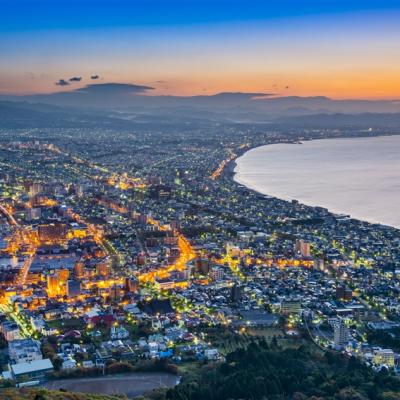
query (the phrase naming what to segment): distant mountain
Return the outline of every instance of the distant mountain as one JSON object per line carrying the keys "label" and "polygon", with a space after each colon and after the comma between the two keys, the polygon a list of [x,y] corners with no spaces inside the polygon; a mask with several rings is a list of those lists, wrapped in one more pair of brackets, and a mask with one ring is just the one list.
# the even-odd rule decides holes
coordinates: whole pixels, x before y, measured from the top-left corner
{"label": "distant mountain", "polygon": [[345,114],[368,113],[393,113],[400,112],[400,101],[390,100],[335,100],[322,96],[309,97],[287,96],[279,96],[269,93],[220,93],[213,95],[187,96],[169,96],[152,95],[152,87],[139,85],[115,83],[106,83],[102,84],[93,84],[68,92],[58,92],[50,94],[41,94],[25,96],[0,96],[0,100],[19,101],[34,103],[44,103],[57,106],[64,106],[84,108],[101,108],[125,110],[130,110],[140,108],[144,110],[162,109],[167,110],[179,108],[181,115],[184,111],[187,116],[194,112],[202,111],[217,114],[226,113],[232,115],[250,114],[259,121],[266,121],[276,117],[314,114],[321,113],[340,113]]}
{"label": "distant mountain", "polygon": [[[51,113],[50,106],[40,107],[39,105],[31,104],[24,102],[19,103],[15,102],[0,102],[0,126],[4,128],[5,127],[17,128],[21,127],[32,126],[36,126],[41,120],[46,119],[46,114]],[[42,108],[47,109],[46,112],[39,110]]]}
{"label": "distant mountain", "polygon": [[331,114],[320,113],[315,115],[307,115],[292,117],[279,118],[275,122],[279,124],[293,127],[300,126],[304,128],[343,128],[347,127],[366,128],[400,128],[400,113],[372,113],[350,114],[337,113]]}
{"label": "distant mountain", "polygon": [[361,113],[384,113],[400,112],[400,102],[391,100],[334,100],[327,97],[320,96],[314,97],[307,97],[289,96],[287,97],[279,97],[267,98],[256,100],[258,104],[265,110],[285,115],[292,114],[315,114],[320,112],[329,113],[342,113],[346,114]]}
{"label": "distant mountain", "polygon": [[[133,95],[134,99],[139,104],[135,106],[123,106],[115,108],[83,105],[71,100],[80,94],[73,92],[67,95],[69,106],[55,100],[63,97],[66,93],[50,95],[53,105],[45,102],[51,100],[40,95],[40,104],[31,97],[29,101],[18,98],[19,101],[0,101],[0,128],[92,128],[137,129],[189,130],[193,128],[206,128],[214,124],[244,124],[263,123],[271,126],[313,128],[342,128],[346,127],[367,128],[400,128],[400,112],[359,112],[364,108],[397,110],[398,106],[396,102],[336,101],[322,97],[312,98],[289,97],[283,98],[259,98],[260,94],[224,93],[213,96],[196,96],[187,98],[177,97],[168,97],[172,101],[167,101],[167,96],[155,96]],[[334,112],[333,109],[344,109],[348,112]],[[156,102],[163,102],[164,105],[155,106]],[[294,106],[295,102],[304,106]],[[181,104],[185,100],[188,104]]]}
{"label": "distant mountain", "polygon": [[31,128],[104,128],[132,130],[140,131],[145,129],[156,130],[161,128],[165,131],[172,130],[189,130],[193,128],[207,128],[212,124],[216,124],[225,121],[224,118],[211,112],[180,110],[179,108],[167,109],[160,108],[146,109],[142,107],[131,110],[122,111],[83,107],[56,106],[42,103],[0,101],[0,128],[26,129]]}
{"label": "distant mountain", "polygon": [[117,128],[130,126],[128,122],[118,119],[114,119],[97,111],[93,110],[89,112],[77,108],[59,107],[46,104],[23,102],[0,101],[0,128],[44,128],[51,127],[56,128],[81,127],[112,126]]}
{"label": "distant mountain", "polygon": [[221,93],[209,96],[191,96],[187,97],[175,96],[157,96],[151,95],[152,87],[128,84],[112,83],[104,84],[92,84],[82,88],[69,92],[58,92],[50,94],[42,94],[23,96],[0,96],[0,100],[37,102],[63,106],[99,108],[116,108],[139,107],[153,108],[164,107],[216,107],[224,109],[237,106],[243,106],[256,97],[269,95],[262,93]]}

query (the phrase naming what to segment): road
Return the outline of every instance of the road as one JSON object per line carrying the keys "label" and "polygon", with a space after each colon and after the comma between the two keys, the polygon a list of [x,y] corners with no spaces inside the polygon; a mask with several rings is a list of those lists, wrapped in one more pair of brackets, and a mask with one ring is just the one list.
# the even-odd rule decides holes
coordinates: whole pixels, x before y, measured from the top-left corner
{"label": "road", "polygon": [[19,226],[19,225],[15,219],[12,215],[4,206],[0,205],[0,212],[2,212],[8,219],[11,224],[15,226]]}
{"label": "road", "polygon": [[212,180],[214,180],[218,178],[222,173],[225,167],[233,160],[238,156],[230,150],[229,151],[230,155],[224,160],[220,163],[216,170],[211,174],[209,178]]}
{"label": "road", "polygon": [[179,377],[175,375],[164,373],[152,373],[143,373],[123,374],[93,378],[85,378],[48,381],[43,386],[49,389],[55,390],[64,389],[70,391],[89,393],[105,394],[110,395],[121,395],[125,394],[128,398],[132,398],[153,390],[160,387],[172,387],[179,383]]}
{"label": "road", "polygon": [[10,212],[2,205],[0,205],[0,212],[4,214],[7,218],[10,224],[16,227],[17,233],[21,234],[21,238],[23,238],[24,242],[28,242],[30,246],[29,253],[29,257],[25,260],[23,265],[19,273],[17,280],[17,284],[21,285],[25,284],[28,273],[35,254],[36,252],[36,248],[29,238],[29,235],[25,235],[23,228],[21,227]]}
{"label": "road", "polygon": [[[178,246],[180,250],[180,255],[178,259],[174,264],[160,268],[154,271],[152,271],[139,275],[139,280],[142,282],[153,282],[155,278],[165,278],[169,276],[171,272],[176,271],[174,270],[181,271],[185,269],[187,262],[195,258],[196,254],[188,240],[182,234],[178,233]],[[162,231],[168,230],[157,221],[151,218],[148,218],[148,223],[155,226]]]}

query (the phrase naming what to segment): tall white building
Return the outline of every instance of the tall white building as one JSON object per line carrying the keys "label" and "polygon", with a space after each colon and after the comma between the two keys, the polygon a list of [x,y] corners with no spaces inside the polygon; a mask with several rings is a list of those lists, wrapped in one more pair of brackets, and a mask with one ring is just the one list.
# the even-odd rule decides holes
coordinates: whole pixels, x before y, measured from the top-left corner
{"label": "tall white building", "polygon": [[343,347],[347,344],[350,338],[349,330],[348,329],[345,324],[343,320],[339,319],[339,320],[335,321],[333,327],[334,325],[334,342],[335,346]]}

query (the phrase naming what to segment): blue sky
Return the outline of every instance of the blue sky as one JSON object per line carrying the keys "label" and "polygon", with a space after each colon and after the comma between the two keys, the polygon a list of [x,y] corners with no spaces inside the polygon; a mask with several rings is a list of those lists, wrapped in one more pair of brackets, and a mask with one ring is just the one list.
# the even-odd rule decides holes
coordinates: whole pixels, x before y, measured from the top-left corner
{"label": "blue sky", "polygon": [[220,22],[263,20],[295,16],[299,16],[346,13],[357,11],[376,10],[400,10],[400,1],[388,0],[379,1],[363,0],[347,0],[310,0],[306,1],[296,0],[263,1],[257,0],[200,0],[163,0],[19,0],[1,0],[0,30],[4,32],[17,31],[57,29],[80,29],[102,27],[153,26],[163,26],[185,24],[202,24]]}
{"label": "blue sky", "polygon": [[[313,1],[281,1],[221,0],[210,1],[146,0],[0,0],[0,93],[20,93],[51,92],[57,90],[72,90],[90,83],[90,75],[98,74],[103,82],[121,82],[155,86],[155,93],[184,94],[214,93],[220,91],[276,91],[280,94],[305,95],[327,95],[335,97],[399,98],[400,80],[398,72],[400,61],[400,1]],[[83,77],[81,81],[64,87],[54,86],[60,79],[67,80],[75,76]]]}

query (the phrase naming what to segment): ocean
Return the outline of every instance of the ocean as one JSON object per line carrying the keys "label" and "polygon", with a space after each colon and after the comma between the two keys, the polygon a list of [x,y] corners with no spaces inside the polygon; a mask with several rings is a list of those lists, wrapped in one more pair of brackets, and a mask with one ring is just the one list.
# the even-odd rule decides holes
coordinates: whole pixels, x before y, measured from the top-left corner
{"label": "ocean", "polygon": [[380,137],[331,139],[306,141],[301,144],[278,144],[262,146],[248,151],[236,160],[235,181],[261,193],[286,200],[295,199],[304,204],[328,208],[331,212],[349,214],[353,218],[400,228],[400,136],[378,136]]}

